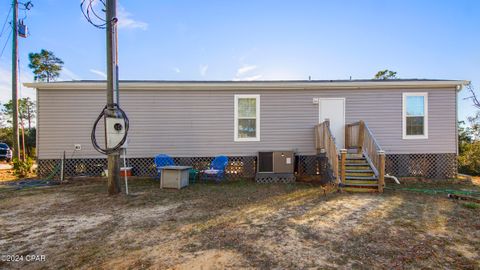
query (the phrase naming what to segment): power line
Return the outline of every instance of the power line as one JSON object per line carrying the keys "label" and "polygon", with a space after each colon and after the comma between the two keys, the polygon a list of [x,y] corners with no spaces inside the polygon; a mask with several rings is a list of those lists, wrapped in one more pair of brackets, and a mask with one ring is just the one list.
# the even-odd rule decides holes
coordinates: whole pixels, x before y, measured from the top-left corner
{"label": "power line", "polygon": [[13,7],[11,5],[11,8],[10,8],[8,13],[5,19],[5,21],[2,27],[1,34],[0,32],[0,37],[3,35],[5,27],[11,12]]}
{"label": "power line", "polygon": [[[106,4],[104,0],[82,0],[80,7],[83,14],[87,21],[94,26],[101,29],[105,29],[107,25],[108,22],[103,17],[98,14],[95,10],[96,1],[98,1],[102,6],[101,11],[104,12],[106,11]],[[114,18],[113,17],[112,21],[116,21],[118,19]]]}
{"label": "power line", "polygon": [[0,54],[0,58],[2,57],[7,44],[8,44],[10,37],[13,31],[13,29],[11,29],[4,45]]}

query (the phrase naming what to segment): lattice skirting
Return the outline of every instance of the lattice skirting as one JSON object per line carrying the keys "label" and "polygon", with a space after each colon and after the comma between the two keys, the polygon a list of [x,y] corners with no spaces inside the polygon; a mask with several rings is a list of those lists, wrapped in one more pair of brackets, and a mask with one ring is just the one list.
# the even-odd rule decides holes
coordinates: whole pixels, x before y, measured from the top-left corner
{"label": "lattice skirting", "polygon": [[257,173],[255,179],[256,183],[291,183],[295,182],[295,175],[292,173],[283,174],[267,173]]}
{"label": "lattice skirting", "polygon": [[446,153],[442,154],[386,154],[386,173],[399,177],[422,177],[432,179],[442,179],[455,178],[457,174],[457,157],[455,153]]}
{"label": "lattice skirting", "polygon": [[[105,168],[107,168],[107,160],[104,158],[91,158],[87,159],[67,159],[65,162],[65,170],[64,175],[67,177],[90,176],[101,176]],[[237,178],[254,178],[256,171],[256,157],[248,156],[235,156],[229,158],[229,163],[226,169],[226,179]],[[127,159],[127,166],[132,168],[132,175],[144,177],[156,177],[156,169],[154,163],[154,157],[150,158],[131,158]],[[38,162],[38,173],[39,177],[46,177],[52,175],[55,179],[59,179],[61,173],[59,169],[61,161],[57,159],[40,159]],[[192,166],[194,169],[201,170],[207,169],[214,157],[174,157],[175,164],[179,165]],[[123,160],[121,160],[121,166],[123,166]]]}
{"label": "lattice skirting", "polygon": [[333,181],[333,172],[329,165],[327,157],[323,153],[318,155],[302,156],[296,156],[296,170],[297,180],[311,182],[318,182],[324,184]]}
{"label": "lattice skirting", "polygon": [[[104,158],[87,158],[83,159],[80,158],[76,159],[67,159],[65,162],[65,177],[92,176],[101,176],[104,170],[107,166],[107,160]],[[328,179],[328,162],[324,156],[296,156],[295,169],[295,174],[297,178],[314,177],[324,180]],[[251,179],[255,178],[257,162],[257,156],[230,156],[228,165],[226,169],[226,179]],[[144,177],[156,177],[156,170],[153,157],[151,158],[129,158],[126,165],[133,168],[132,175]],[[38,173],[39,177],[53,176],[54,179],[60,179],[60,167],[61,161],[58,159],[40,159],[38,162]],[[175,164],[190,166],[198,170],[202,170],[207,169],[214,157],[174,157]],[[121,163],[123,167],[123,159]]]}
{"label": "lattice skirting", "polygon": [[[444,179],[456,177],[457,171],[457,158],[455,153],[448,153],[446,154],[388,154],[386,157],[386,173],[399,177],[421,177],[433,179]],[[324,183],[328,182],[332,180],[333,173],[329,166],[327,158],[323,155],[313,155],[309,156],[296,156],[295,169],[296,180],[317,181]],[[107,166],[107,160],[104,158],[96,158],[92,159],[67,159],[65,163],[65,177],[88,176],[101,176],[103,171]],[[257,157],[253,156],[231,156],[226,171],[226,179],[255,179]],[[129,158],[127,162],[127,166],[132,167],[134,176],[151,177],[156,177],[156,171],[153,158]],[[38,168],[37,172],[40,177],[44,177],[53,176],[54,179],[60,179],[60,165],[61,161],[58,159],[40,159],[38,162]],[[214,157],[174,157],[175,164],[190,166],[198,170],[207,169]]]}

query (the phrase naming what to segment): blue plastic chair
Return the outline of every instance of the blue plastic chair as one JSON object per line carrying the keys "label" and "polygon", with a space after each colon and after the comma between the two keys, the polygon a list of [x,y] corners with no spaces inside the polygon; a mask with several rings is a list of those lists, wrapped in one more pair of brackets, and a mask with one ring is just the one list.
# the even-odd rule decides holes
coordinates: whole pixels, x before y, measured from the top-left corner
{"label": "blue plastic chair", "polygon": [[228,157],[224,156],[216,156],[209,166],[211,167],[207,170],[202,171],[202,175],[204,176],[204,179],[213,179],[217,182],[223,179],[224,178],[226,166],[228,165]]}
{"label": "blue plastic chair", "polygon": [[159,180],[161,176],[161,172],[163,167],[168,166],[174,166],[175,164],[173,159],[169,156],[165,154],[160,154],[156,156],[155,155],[154,161],[157,171],[157,179]]}

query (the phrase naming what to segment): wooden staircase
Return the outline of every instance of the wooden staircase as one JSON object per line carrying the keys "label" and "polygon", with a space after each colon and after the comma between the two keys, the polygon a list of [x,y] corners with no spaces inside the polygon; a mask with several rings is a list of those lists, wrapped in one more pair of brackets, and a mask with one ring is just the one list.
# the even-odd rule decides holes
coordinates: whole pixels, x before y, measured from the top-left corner
{"label": "wooden staircase", "polygon": [[343,191],[360,192],[383,192],[385,171],[385,153],[376,140],[371,131],[364,121],[347,124],[345,127],[345,149],[338,149],[337,145],[330,129],[330,122],[327,120],[315,126],[315,146],[317,150],[317,154],[324,153],[328,160],[329,165],[333,172],[335,180],[338,185]]}
{"label": "wooden staircase", "polygon": [[[374,170],[372,169],[371,165],[363,154],[355,154],[347,153],[346,157],[345,172],[345,181],[341,184],[343,191],[354,192],[377,192],[379,183],[378,178],[375,174]],[[338,173],[341,174],[341,167]]]}

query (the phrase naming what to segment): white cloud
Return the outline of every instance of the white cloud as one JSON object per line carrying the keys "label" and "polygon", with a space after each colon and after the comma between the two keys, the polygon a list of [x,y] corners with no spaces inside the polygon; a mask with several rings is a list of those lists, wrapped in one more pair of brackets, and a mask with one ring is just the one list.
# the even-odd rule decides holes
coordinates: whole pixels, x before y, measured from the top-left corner
{"label": "white cloud", "polygon": [[245,74],[246,73],[247,73],[256,69],[257,69],[257,66],[255,65],[245,65],[241,67],[237,70],[237,72],[236,76],[239,77]]}
{"label": "white cloud", "polygon": [[243,80],[248,81],[253,81],[261,79],[263,76],[264,75],[260,75],[260,74],[258,75],[251,76],[249,77],[243,78]]}
{"label": "white cloud", "polygon": [[201,76],[205,76],[208,70],[208,65],[200,65],[199,69],[200,71]]}
{"label": "white cloud", "polygon": [[79,76],[69,69],[65,67],[63,67],[61,73],[59,77],[60,80],[81,80],[80,76]]}
{"label": "white cloud", "polygon": [[[10,100],[12,96],[11,77],[11,70],[3,66],[0,66],[0,103],[4,104]],[[36,98],[35,90],[33,89],[24,87],[22,84],[26,82],[33,82],[33,77],[28,70],[20,69],[20,75],[18,85],[19,86],[18,91],[18,97],[21,98],[29,97],[33,100],[37,99]]]}
{"label": "white cloud", "polygon": [[176,73],[180,73],[181,71],[178,67],[175,67],[171,69]]}
{"label": "white cloud", "polygon": [[104,72],[94,69],[90,69],[89,71],[95,74],[96,74],[104,79],[108,78],[107,77],[107,76]]}
{"label": "white cloud", "polygon": [[250,77],[235,78],[232,80],[237,81],[253,81],[261,79],[264,76],[259,74],[260,75],[248,76]]}
{"label": "white cloud", "polygon": [[148,27],[148,23],[142,21],[136,20],[132,18],[132,14],[125,10],[124,6],[119,5],[118,8],[117,14],[118,22],[118,28],[121,29],[140,29],[145,31]]}
{"label": "white cloud", "polygon": [[252,75],[254,74],[250,74],[257,69],[257,66],[255,65],[243,65],[242,67],[238,68],[235,77],[232,79],[235,81],[252,81],[261,79],[264,76],[260,74]]}

